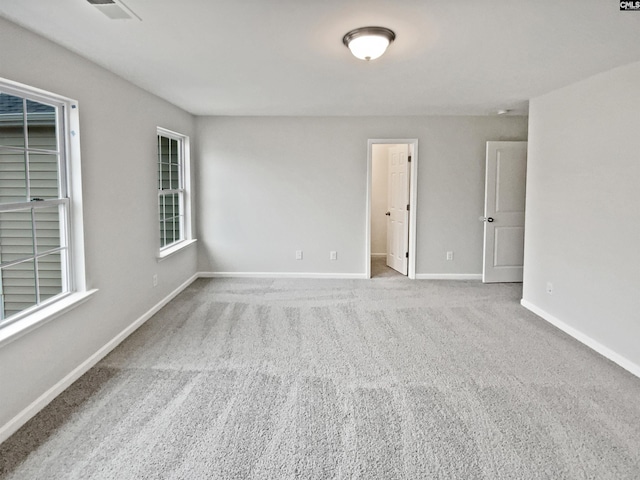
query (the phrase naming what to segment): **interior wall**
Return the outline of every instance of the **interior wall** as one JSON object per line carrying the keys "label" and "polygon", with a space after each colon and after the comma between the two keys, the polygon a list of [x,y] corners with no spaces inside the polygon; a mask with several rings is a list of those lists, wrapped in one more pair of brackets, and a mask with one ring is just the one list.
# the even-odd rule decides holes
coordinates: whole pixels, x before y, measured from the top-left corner
{"label": "interior wall", "polygon": [[[200,241],[199,268],[203,272],[254,273],[297,273],[364,276],[366,238],[367,143],[369,139],[390,138],[417,138],[419,142],[416,274],[481,274],[483,224],[478,219],[483,214],[485,154],[487,140],[527,140],[527,117],[441,117],[201,117],[197,119],[198,154],[200,161],[196,187],[199,193],[197,209]],[[454,261],[446,261],[446,250],[455,251]],[[338,261],[328,260],[331,250],[338,251]],[[295,250],[304,250],[303,260],[295,260]]]}
{"label": "interior wall", "polygon": [[371,249],[372,255],[386,255],[387,251],[387,217],[386,215],[388,204],[387,194],[388,188],[388,153],[390,145],[382,144],[374,144],[372,147],[372,184],[371,207]]}
{"label": "interior wall", "polygon": [[[561,322],[561,326],[620,362],[640,376],[640,295],[640,248],[640,161],[640,97],[637,92],[640,81],[640,63],[635,63],[588,79],[532,100],[530,104],[530,117],[523,303],[552,321]],[[553,286],[551,295],[546,292],[548,282]]]}
{"label": "interior wall", "polygon": [[[156,257],[158,247],[157,166],[156,126],[160,126],[193,136],[194,120],[191,115],[134,86],[104,69],[54,44],[0,18],[0,77],[69,97],[79,102],[87,285],[100,290],[86,303],[0,348],[0,428],[188,279],[196,272],[197,249],[193,246],[158,263]],[[158,286],[153,288],[152,274],[158,274]]]}

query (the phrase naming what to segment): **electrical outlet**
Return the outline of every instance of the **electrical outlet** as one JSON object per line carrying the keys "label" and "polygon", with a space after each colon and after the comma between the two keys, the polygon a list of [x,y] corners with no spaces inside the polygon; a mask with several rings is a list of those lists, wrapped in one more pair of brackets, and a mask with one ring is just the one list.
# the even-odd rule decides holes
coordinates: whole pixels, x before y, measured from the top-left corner
{"label": "electrical outlet", "polygon": [[156,274],[155,273],[152,277],[153,288],[154,286],[155,288],[158,284],[158,275]]}
{"label": "electrical outlet", "polygon": [[337,260],[337,252],[335,251],[330,251],[330,260]]}
{"label": "electrical outlet", "polygon": [[449,261],[453,260],[454,254],[454,252],[452,251],[447,251],[446,254],[446,260]]}
{"label": "electrical outlet", "polygon": [[546,293],[550,294],[551,296],[553,293],[553,284],[551,282],[547,282],[546,287]]}
{"label": "electrical outlet", "polygon": [[295,255],[296,260],[302,260],[303,258],[303,251],[301,250],[296,250]]}

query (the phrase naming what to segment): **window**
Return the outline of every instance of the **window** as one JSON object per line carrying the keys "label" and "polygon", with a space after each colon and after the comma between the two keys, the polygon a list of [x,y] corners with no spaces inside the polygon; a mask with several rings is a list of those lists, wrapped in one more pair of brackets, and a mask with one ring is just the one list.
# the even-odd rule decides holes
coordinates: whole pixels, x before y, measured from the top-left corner
{"label": "window", "polygon": [[[85,289],[84,281],[82,245],[81,204],[72,216],[72,207],[80,202],[79,147],[77,136],[77,102],[1,79],[0,80],[0,327],[6,326],[52,304],[73,292]],[[77,166],[70,160],[74,152]],[[71,194],[78,191],[78,198]]]}
{"label": "window", "polygon": [[190,243],[191,239],[189,216],[189,162],[188,137],[158,127],[157,136],[158,168],[158,191],[159,213],[160,254],[161,258],[173,252]]}

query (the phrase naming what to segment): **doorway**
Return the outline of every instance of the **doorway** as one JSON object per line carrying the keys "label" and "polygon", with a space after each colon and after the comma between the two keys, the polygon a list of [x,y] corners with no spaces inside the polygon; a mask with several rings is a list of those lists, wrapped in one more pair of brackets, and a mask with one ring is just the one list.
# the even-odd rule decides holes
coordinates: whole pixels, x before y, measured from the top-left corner
{"label": "doorway", "polygon": [[370,139],[368,143],[368,159],[366,235],[366,277],[372,279],[372,275],[389,277],[396,276],[415,279],[417,182],[418,150],[418,139]]}

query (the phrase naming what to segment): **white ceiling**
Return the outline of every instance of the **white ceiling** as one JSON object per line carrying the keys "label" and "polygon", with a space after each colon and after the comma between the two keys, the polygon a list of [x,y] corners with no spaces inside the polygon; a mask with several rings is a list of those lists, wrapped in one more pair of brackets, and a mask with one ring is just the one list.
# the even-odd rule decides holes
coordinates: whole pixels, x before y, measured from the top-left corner
{"label": "white ceiling", "polygon": [[[85,0],[0,0],[0,16],[26,27],[107,68],[143,88],[197,115],[374,115],[491,114],[500,109],[512,109],[516,113],[526,113],[528,99],[617,66],[640,61],[640,12],[620,12],[618,0],[187,0],[123,0],[142,20],[111,20]],[[381,59],[369,63],[353,58],[342,42],[342,36],[353,28],[370,25],[384,26],[396,31],[397,39]]]}

